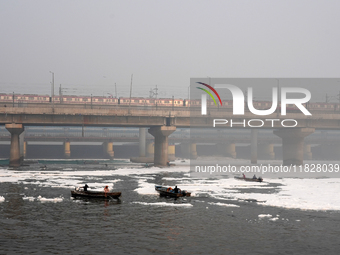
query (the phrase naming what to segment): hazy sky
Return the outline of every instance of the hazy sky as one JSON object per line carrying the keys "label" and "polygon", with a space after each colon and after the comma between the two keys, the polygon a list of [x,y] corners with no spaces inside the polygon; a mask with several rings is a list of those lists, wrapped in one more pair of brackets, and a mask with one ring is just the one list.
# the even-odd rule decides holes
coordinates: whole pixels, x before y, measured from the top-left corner
{"label": "hazy sky", "polygon": [[55,73],[55,93],[57,94],[60,83],[67,94],[91,94],[101,95],[114,92],[114,84],[117,84],[118,96],[128,96],[131,78],[133,73],[133,89],[132,96],[147,96],[149,89],[158,85],[160,97],[186,97],[191,77],[340,77],[340,11],[340,1],[310,1],[258,1],[254,0],[216,1],[167,1],[61,0],[20,0],[14,1],[0,0],[0,92],[5,92],[51,94],[51,71]]}

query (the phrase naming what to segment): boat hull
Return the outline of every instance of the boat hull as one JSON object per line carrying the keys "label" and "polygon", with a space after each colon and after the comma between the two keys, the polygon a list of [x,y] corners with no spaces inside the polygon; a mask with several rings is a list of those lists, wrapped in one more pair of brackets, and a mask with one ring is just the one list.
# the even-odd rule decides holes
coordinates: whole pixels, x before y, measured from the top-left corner
{"label": "boat hull", "polygon": [[173,193],[175,192],[168,191],[168,187],[159,186],[155,186],[155,189],[160,195],[161,196],[176,197],[174,198],[181,197],[189,197],[191,196],[191,192],[184,191],[184,190],[178,193]]}
{"label": "boat hull", "polygon": [[261,178],[254,179],[252,178],[248,178],[238,177],[234,177],[235,179],[247,181],[254,182],[261,182],[264,180]]}
{"label": "boat hull", "polygon": [[121,192],[109,192],[105,194],[104,192],[92,191],[82,191],[72,190],[71,192],[71,196],[77,198],[77,197],[88,198],[95,198],[108,199],[112,198],[117,199],[121,196]]}

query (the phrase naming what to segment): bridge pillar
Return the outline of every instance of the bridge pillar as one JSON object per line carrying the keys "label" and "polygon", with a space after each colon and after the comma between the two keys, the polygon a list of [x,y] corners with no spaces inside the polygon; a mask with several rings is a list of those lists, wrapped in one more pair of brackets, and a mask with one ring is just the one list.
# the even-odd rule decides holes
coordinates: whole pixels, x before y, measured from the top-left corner
{"label": "bridge pillar", "polygon": [[168,136],[173,133],[176,129],[176,127],[174,126],[158,126],[156,127],[151,127],[148,131],[155,139],[154,161],[154,165],[159,166],[165,166],[167,165],[168,157]]}
{"label": "bridge pillar", "polygon": [[182,157],[192,159],[196,159],[197,157],[197,147],[196,143],[181,143],[180,148],[182,156]]}
{"label": "bridge pillar", "polygon": [[147,151],[147,156],[150,157],[154,157],[154,142],[148,142],[147,145],[147,149],[146,147]]}
{"label": "bridge pillar", "polygon": [[65,158],[70,158],[71,154],[70,145],[70,141],[65,141],[64,144],[64,152]]}
{"label": "bridge pillar", "polygon": [[9,166],[12,167],[17,167],[21,165],[22,164],[22,160],[20,156],[20,149],[19,140],[19,136],[24,130],[24,128],[22,124],[17,124],[11,123],[13,124],[5,124],[5,128],[11,133],[11,138],[10,155],[10,159]]}
{"label": "bridge pillar", "polygon": [[146,128],[139,128],[139,157],[146,157]]}
{"label": "bridge pillar", "polygon": [[275,159],[274,145],[272,144],[259,144],[258,147],[258,153],[260,158],[265,159],[271,159],[269,160]]}
{"label": "bridge pillar", "polygon": [[24,140],[23,153],[24,158],[26,158],[27,152],[27,142],[25,141]]}
{"label": "bridge pillar", "polygon": [[171,161],[175,160],[175,145],[168,145],[168,160]]}
{"label": "bridge pillar", "polygon": [[311,146],[310,144],[304,144],[304,158],[308,160],[311,160],[312,159],[312,155]]}
{"label": "bridge pillar", "polygon": [[257,140],[258,130],[254,129],[251,129],[251,164],[257,164]]}
{"label": "bridge pillar", "polygon": [[223,144],[219,144],[217,145],[218,149],[222,154],[223,157],[227,157],[236,158],[236,151],[235,147],[236,149],[235,143],[227,143]]}
{"label": "bridge pillar", "polygon": [[108,158],[112,159],[114,158],[113,143],[113,142],[105,142],[103,143],[103,147],[105,151],[105,153],[110,157]]}
{"label": "bridge pillar", "polygon": [[284,129],[274,130],[273,133],[281,138],[282,138],[283,163],[283,165],[301,165],[303,164],[304,148],[304,138],[309,135],[313,133],[315,130],[314,128],[292,128],[288,129]]}
{"label": "bridge pillar", "polygon": [[20,155],[20,162],[23,162],[25,157],[24,152],[25,154],[25,147],[24,149],[25,144],[24,146],[25,140],[24,142],[25,131],[24,131],[19,135],[19,139]]}

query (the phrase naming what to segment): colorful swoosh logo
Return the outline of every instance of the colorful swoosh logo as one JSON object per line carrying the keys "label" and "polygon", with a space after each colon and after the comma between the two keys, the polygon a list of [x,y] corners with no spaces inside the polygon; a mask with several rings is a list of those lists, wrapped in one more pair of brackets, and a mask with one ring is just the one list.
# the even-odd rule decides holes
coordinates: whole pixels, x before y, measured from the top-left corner
{"label": "colorful swoosh logo", "polygon": [[[211,86],[207,84],[201,82],[197,82],[197,83],[205,86],[215,93],[215,94],[218,98],[221,105],[222,107],[222,102],[220,97],[216,90]],[[216,106],[217,106],[216,100],[215,99],[213,95],[207,90],[199,87],[197,87],[197,88],[202,90],[206,92],[206,93],[210,95],[210,96],[213,100]]]}

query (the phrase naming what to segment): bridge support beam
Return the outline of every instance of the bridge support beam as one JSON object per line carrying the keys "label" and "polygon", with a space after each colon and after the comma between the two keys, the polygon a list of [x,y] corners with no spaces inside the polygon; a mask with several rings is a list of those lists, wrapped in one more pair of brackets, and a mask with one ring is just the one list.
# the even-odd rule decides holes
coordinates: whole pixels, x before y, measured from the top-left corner
{"label": "bridge support beam", "polygon": [[258,142],[257,140],[258,130],[254,129],[251,129],[251,164],[257,164],[257,142]]}
{"label": "bridge support beam", "polygon": [[65,141],[64,144],[64,154],[65,158],[70,158],[71,154],[70,145],[70,141]]}
{"label": "bridge support beam", "polygon": [[308,160],[310,160],[314,157],[312,157],[311,145],[309,144],[304,144],[304,158]]}
{"label": "bridge support beam", "polygon": [[259,144],[258,147],[258,156],[262,159],[270,160],[275,159],[274,145],[272,144]]}
{"label": "bridge support beam", "polygon": [[151,127],[148,131],[155,139],[154,161],[154,166],[165,166],[167,165],[168,157],[168,136],[173,133],[176,129],[176,127],[174,126],[161,126],[157,127]]}
{"label": "bridge support beam", "polygon": [[314,128],[292,128],[288,129],[284,129],[274,130],[273,133],[281,138],[282,138],[283,163],[283,165],[302,165],[303,163],[304,149],[304,138],[309,135],[313,133],[315,130]]}
{"label": "bridge support beam", "polygon": [[17,124],[11,123],[13,124],[6,124],[5,127],[11,134],[11,138],[10,155],[10,159],[9,166],[12,167],[19,167],[22,163],[22,159],[20,156],[20,151],[19,136],[24,130],[24,128],[22,124]]}

